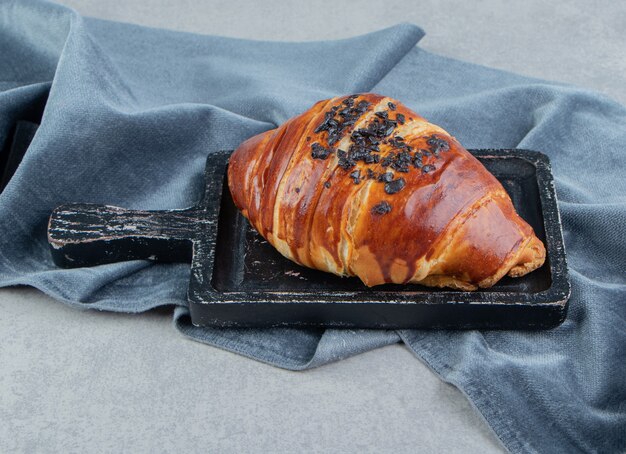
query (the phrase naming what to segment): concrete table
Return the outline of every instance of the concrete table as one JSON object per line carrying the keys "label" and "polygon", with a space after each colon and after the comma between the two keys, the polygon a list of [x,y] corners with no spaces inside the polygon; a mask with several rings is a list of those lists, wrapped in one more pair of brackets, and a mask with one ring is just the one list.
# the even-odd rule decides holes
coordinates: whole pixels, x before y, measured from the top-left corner
{"label": "concrete table", "polygon": [[[404,347],[397,344],[306,372],[288,372],[188,340],[173,329],[169,310],[159,310],[138,316],[73,310],[32,289],[0,289],[0,452],[10,452],[417,452],[488,453],[505,451],[495,435],[458,390],[442,382]],[[626,11],[619,2],[545,2],[540,0],[512,3],[489,0],[480,3],[451,1],[389,2],[364,0],[347,2],[267,0],[263,2],[230,1],[100,0],[62,0],[85,15],[192,32],[271,40],[311,40],[349,37],[406,21],[421,25],[427,33],[419,46],[448,56],[534,76],[577,84],[598,90],[626,104]]]}

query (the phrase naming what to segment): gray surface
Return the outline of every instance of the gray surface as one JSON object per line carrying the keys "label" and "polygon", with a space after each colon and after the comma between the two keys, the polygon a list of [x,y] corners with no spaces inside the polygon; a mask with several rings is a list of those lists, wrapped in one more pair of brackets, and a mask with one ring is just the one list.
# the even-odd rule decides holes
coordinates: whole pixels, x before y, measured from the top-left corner
{"label": "gray surface", "polygon": [[[402,346],[392,346],[304,373],[286,372],[184,339],[170,325],[171,315],[161,311],[137,316],[75,311],[54,302],[33,289],[0,290],[0,421],[0,451],[28,452],[35,438],[51,452],[90,450],[139,452],[182,451],[259,452],[341,451],[400,452],[501,452],[499,443],[457,389],[442,383]],[[621,2],[550,4],[535,0],[514,5],[493,0],[482,2],[420,2],[411,7],[405,2],[362,1],[358,2],[201,2],[65,0],[83,14],[180,30],[259,39],[305,40],[347,37],[407,20],[423,26],[428,33],[421,46],[446,55],[535,76],[579,84],[605,92],[616,99],[626,103],[626,16]],[[35,337],[24,328],[37,326]]]}
{"label": "gray surface", "polygon": [[459,1],[450,0],[406,1],[396,2],[377,0],[339,1],[302,0],[289,2],[281,0],[265,0],[258,2],[243,0],[107,0],[61,0],[64,4],[74,7],[82,14],[114,20],[185,31],[264,40],[309,40],[342,38],[368,32],[402,22],[411,22],[421,26],[427,33],[419,46],[444,55],[536,77],[580,85],[603,92],[626,105],[626,6],[623,1],[563,1],[528,0],[517,2],[503,0]]}
{"label": "gray surface", "polygon": [[[441,382],[404,348],[395,345],[303,373],[281,370],[182,338],[171,328],[171,315],[157,311],[137,316],[77,311],[51,301],[34,290],[4,290],[0,302],[0,365],[0,440],[1,452],[34,452],[29,448],[47,446],[50,452],[85,451],[128,452],[301,452],[305,451],[370,452],[434,452],[445,446],[451,452],[499,452],[486,428],[456,389]],[[39,335],[31,337],[35,325]]]}

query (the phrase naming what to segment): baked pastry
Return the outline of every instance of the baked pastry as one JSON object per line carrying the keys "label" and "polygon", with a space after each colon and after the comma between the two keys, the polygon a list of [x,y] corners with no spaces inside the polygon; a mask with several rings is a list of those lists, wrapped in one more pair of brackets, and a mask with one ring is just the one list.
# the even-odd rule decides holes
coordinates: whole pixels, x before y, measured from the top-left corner
{"label": "baked pastry", "polygon": [[343,276],[357,276],[368,286],[390,283],[411,283],[468,290],[491,286],[505,275],[517,277],[535,270],[545,262],[545,248],[528,224],[518,216],[507,193],[497,179],[475,158],[442,128],[430,123],[397,101],[375,94],[360,94],[321,101],[279,127],[248,139],[231,156],[228,169],[228,183],[235,204],[261,235],[283,255],[299,264]]}

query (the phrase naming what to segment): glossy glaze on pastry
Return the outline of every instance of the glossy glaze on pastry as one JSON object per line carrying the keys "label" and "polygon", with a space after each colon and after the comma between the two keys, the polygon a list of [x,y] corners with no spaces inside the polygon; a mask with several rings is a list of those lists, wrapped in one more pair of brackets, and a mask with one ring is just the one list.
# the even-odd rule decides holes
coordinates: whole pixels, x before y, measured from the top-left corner
{"label": "glossy glaze on pastry", "polygon": [[545,248],[528,224],[518,216],[507,193],[495,177],[451,136],[441,128],[428,122],[396,100],[374,94],[360,94],[321,101],[302,114],[289,120],[278,128],[250,138],[235,151],[229,161],[228,182],[235,204],[261,235],[286,257],[302,265],[344,276],[357,276],[368,286],[390,283],[411,283],[468,290],[491,286],[505,275],[517,277],[533,271],[545,262]]}

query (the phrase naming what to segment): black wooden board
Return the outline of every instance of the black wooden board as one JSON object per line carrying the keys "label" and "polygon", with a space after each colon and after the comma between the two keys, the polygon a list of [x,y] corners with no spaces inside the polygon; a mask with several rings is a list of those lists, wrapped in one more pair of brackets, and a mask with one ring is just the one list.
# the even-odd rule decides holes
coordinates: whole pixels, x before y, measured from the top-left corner
{"label": "black wooden board", "polygon": [[9,182],[22,160],[39,126],[37,123],[26,121],[19,121],[15,124],[11,138],[6,142],[11,145],[6,147],[0,154],[0,192],[2,192]]}
{"label": "black wooden board", "polygon": [[235,327],[314,326],[346,328],[367,328],[538,329],[554,327],[564,320],[570,291],[560,219],[549,161],[542,153],[526,150],[511,149],[507,150],[472,150],[473,154],[500,180],[510,195],[518,212],[532,227],[547,247],[547,260],[543,267],[521,278],[504,278],[493,287],[472,292],[428,288],[418,285],[389,285],[367,288],[356,278],[341,278],[328,273],[302,267],[283,257],[256,232],[234,206],[226,182],[227,161],[231,151],[209,154],[205,174],[205,194],[197,206],[183,210],[157,211],[139,211],[99,205],[73,204],[60,206],[51,214],[48,233],[53,258],[58,265],[65,267],[88,266],[133,259],[147,259],[165,261],[191,261],[191,277],[188,293],[192,322],[200,326]]}

